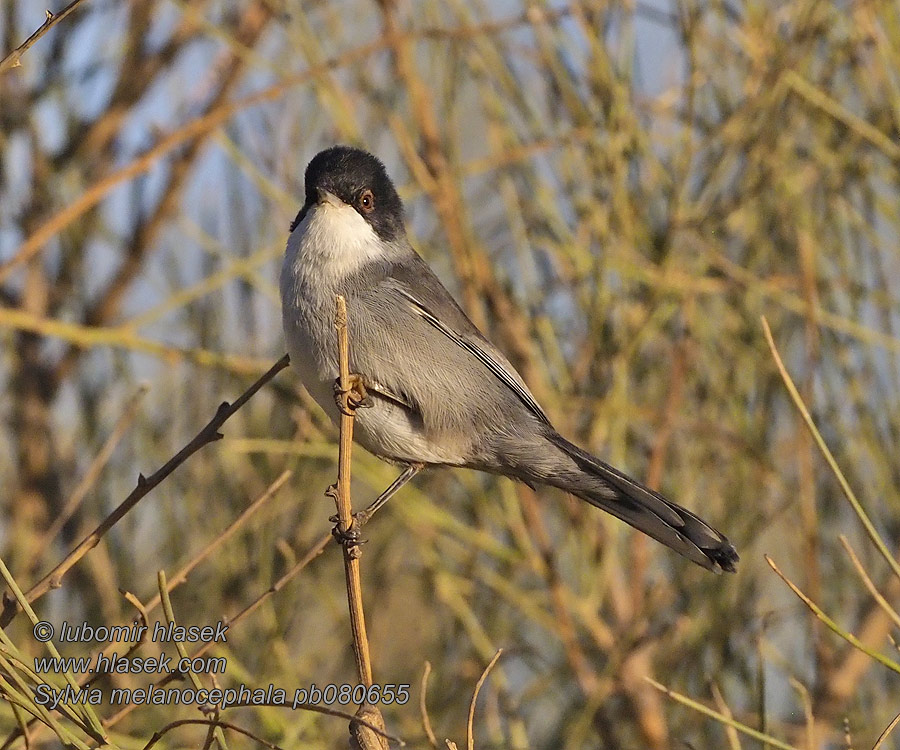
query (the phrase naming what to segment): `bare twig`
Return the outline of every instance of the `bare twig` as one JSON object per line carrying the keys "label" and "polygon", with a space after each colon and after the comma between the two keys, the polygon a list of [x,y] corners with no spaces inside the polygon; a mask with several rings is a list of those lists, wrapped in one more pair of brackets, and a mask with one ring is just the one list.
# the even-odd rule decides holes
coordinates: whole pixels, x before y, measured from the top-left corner
{"label": "bare twig", "polygon": [[741,733],[760,741],[780,750],[799,750],[796,747],[750,727],[722,713],[715,711],[701,703],[668,688],[649,677],[644,677],[646,682],[675,701],[715,720],[727,727],[732,727]]}
{"label": "bare twig", "polygon": [[872,749],[873,750],[879,750],[887,738],[890,734],[900,722],[900,713],[898,713],[880,735]]}
{"label": "bare twig", "polygon": [[[222,544],[232,537],[260,507],[273,497],[293,473],[286,470],[222,532],[197,555],[167,581],[167,591],[170,593],[187,581],[188,575],[195,568]],[[327,546],[332,537],[328,534],[323,536],[307,555],[271,587],[246,608],[237,616],[229,621],[230,627],[256,609],[266,599],[281,588]],[[148,614],[162,602],[159,593],[145,605],[131,592],[120,588],[120,593],[138,612],[142,623],[149,631],[151,626]],[[0,745],[0,750],[6,750],[22,733],[22,726],[11,732]],[[132,644],[122,658],[127,659],[146,643],[146,634]],[[80,687],[89,687],[102,675],[98,673],[79,683]],[[120,718],[129,712],[135,704],[131,704],[115,715]],[[192,657],[199,656],[209,648],[209,643],[200,651],[193,653]],[[36,720],[32,719],[28,723],[28,727],[32,726]],[[98,653],[106,653],[102,648]],[[107,725],[113,723],[107,719]]]}
{"label": "bare twig", "polygon": [[[171,474],[179,466],[202,447],[224,437],[218,430],[235,413],[259,390],[289,364],[289,357],[285,355],[251,386],[234,403],[222,402],[215,415],[197,435],[162,467],[149,477],[139,474],[137,485],[130,495],[86,537],[56,566],[26,593],[26,599],[31,604],[50,590],[59,586],[62,579],[74,565],[99,543],[100,539],[145,496]],[[14,600],[7,599],[0,614],[0,627],[5,627],[17,614],[18,606]]]}
{"label": "bare twig", "polygon": [[[325,550],[334,536],[329,532],[317,540],[297,562],[274,583],[234,616],[229,618],[222,618],[223,622],[232,627],[239,623],[261,607],[269,598],[280,591],[308,565]],[[111,727],[118,723],[136,708],[137,704],[132,703],[122,708],[115,714],[105,720],[105,727]],[[333,711],[324,710],[324,707],[309,706],[310,710],[353,719],[351,715]],[[13,730],[0,747],[0,750],[4,750],[20,735],[18,730]],[[213,644],[206,643],[191,654],[191,658],[201,656],[207,652]],[[170,585],[172,589],[182,574],[186,575],[189,568],[194,568],[192,563],[177,573]],[[176,679],[178,674],[169,674],[160,681],[157,687],[162,687]],[[400,742],[398,738],[385,734],[388,739]],[[268,490],[273,491],[281,476]],[[368,726],[375,731],[379,731],[376,726]],[[241,522],[240,517],[235,523]],[[155,599],[150,603],[155,605]]]}
{"label": "bare twig", "polygon": [[467,723],[467,750],[474,750],[474,716],[477,699],[481,689],[489,674],[499,659],[503,651],[502,647],[495,654],[483,671],[475,687],[469,709]]}
{"label": "bare twig", "polygon": [[239,726],[229,722],[221,721],[217,719],[184,719],[171,722],[153,734],[149,741],[144,745],[143,750],[148,750],[158,743],[163,736],[170,731],[181,726],[190,725],[197,725],[228,729],[248,737],[249,738],[272,750],[283,750],[279,745],[272,743],[245,729]]}
{"label": "bare twig", "polygon": [[[344,298],[338,294],[336,298],[336,314],[335,321],[339,361],[339,388],[346,397],[341,412],[338,474],[337,483],[332,489],[337,509],[337,532],[346,535],[354,525],[350,492],[351,458],[355,406],[350,396],[352,389],[349,362],[349,344],[346,303]],[[359,560],[360,554],[358,542],[345,536],[342,547],[353,644],[359,681],[368,687],[373,683],[371,661],[363,605]],[[383,738],[362,730],[361,725],[351,723],[350,730],[352,739],[362,749],[377,743],[386,748]],[[383,725],[383,719],[377,706],[364,705],[359,709],[374,718],[375,723]]]}
{"label": "bare twig", "polygon": [[877,588],[865,569],[848,540],[844,534],[840,534],[839,539],[850,559],[857,573],[870,593],[873,597],[879,606],[890,618],[899,629],[900,627],[900,615],[890,604]]}
{"label": "bare twig", "polygon": [[[718,686],[713,682],[711,689],[714,699],[721,713],[729,719],[733,719],[733,715]],[[740,741],[736,729],[732,726],[725,725],[725,732],[728,742],[730,750],[741,750]]]}
{"label": "bare twig", "polygon": [[[354,648],[360,681],[367,686],[372,685],[372,673],[361,591],[358,545],[346,542],[343,546],[345,572]],[[353,524],[352,509],[350,494],[350,468],[354,419],[352,406],[348,401],[348,408],[341,412],[338,478],[334,494],[338,517],[338,530],[343,533],[349,532]],[[340,388],[345,393],[350,393],[349,350],[346,303],[342,296],[338,296],[336,316],[340,374]]]}
{"label": "bare twig", "polygon": [[[358,722],[387,740],[394,742],[402,747],[407,744],[398,736],[389,734],[365,718],[344,711],[320,704],[298,702],[289,706],[279,701],[265,702],[239,702],[227,705],[234,708],[260,706],[275,707],[293,707],[293,710],[304,710],[344,719],[351,721]],[[225,726],[225,722],[218,722]]]}
{"label": "bare twig", "polygon": [[[223,622],[232,627],[255,611],[272,596],[280,591],[309,564],[322,553],[333,539],[333,535],[329,532],[320,537],[295,564],[274,583],[234,616],[230,618],[223,618]],[[178,572],[169,585],[169,591],[173,590],[177,586],[179,576],[187,574],[185,569],[194,567],[193,562]],[[190,656],[193,658],[202,655],[208,651],[212,644],[205,644]],[[158,603],[156,598],[149,603],[154,606]],[[111,726],[114,722],[108,719],[107,726]],[[153,608],[148,605],[148,610]],[[163,685],[168,680],[164,680]]]}
{"label": "bare twig", "polygon": [[[158,588],[166,624],[170,626],[175,626],[175,619],[174,612],[168,592],[168,586],[164,570],[159,570],[157,574]],[[215,738],[220,750],[227,750],[227,744],[220,726],[212,726],[211,732]],[[197,692],[203,689],[203,685],[199,677],[192,669],[186,675]],[[174,639],[174,643],[177,652],[182,659],[189,659],[187,651],[182,641]]]}
{"label": "bare twig", "polygon": [[826,461],[834,474],[845,496],[850,503],[863,525],[870,539],[891,567],[895,574],[900,578],[900,564],[890,552],[844,476],[833,455],[822,437],[786,368],[777,350],[767,320],[763,316],[762,321],[765,336],[777,368],[793,401]]}
{"label": "bare twig", "polygon": [[[291,470],[286,470],[255,500],[222,532],[217,536],[197,555],[170,578],[167,585],[167,592],[170,593],[179,586],[187,581],[187,577],[192,570],[235,534],[249,519],[253,514],[278,493],[292,475]],[[161,597],[158,593],[147,605],[147,610],[152,610],[161,602]]]}
{"label": "bare twig", "polygon": [[421,684],[419,706],[424,730],[430,744],[434,750],[438,750],[438,743],[431,724],[427,709],[427,704],[426,700],[428,679],[431,671],[431,665],[429,661],[425,661],[424,669]]}
{"label": "bare twig", "polygon": [[[261,607],[263,603],[276,593],[280,591],[313,560],[321,554],[332,540],[333,536],[329,533],[322,536],[293,567],[237,614],[232,618],[223,617],[222,622],[232,628]],[[118,723],[140,704],[132,703],[121,709],[115,714],[105,720],[105,726],[111,727]],[[207,642],[190,655],[192,659],[204,654],[213,646],[213,642]],[[170,673],[161,680],[157,687],[163,687],[178,678],[177,673]],[[5,750],[16,736],[13,731],[0,749]],[[345,716],[343,713],[330,713],[329,715]],[[346,718],[354,718],[348,714]]]}
{"label": "bare twig", "polygon": [[900,664],[888,658],[867,646],[855,636],[842,628],[808,597],[789,579],[784,575],[769,556],[765,554],[766,561],[775,572],[804,604],[811,610],[816,617],[835,633],[844,639],[850,644],[893,671],[900,674]]}
{"label": "bare twig", "polygon": [[0,74],[11,68],[21,67],[21,56],[53,27],[60,22],[80,5],[83,0],[74,0],[62,10],[55,14],[48,10],[46,12],[46,18],[43,24],[21,44],[0,61]]}

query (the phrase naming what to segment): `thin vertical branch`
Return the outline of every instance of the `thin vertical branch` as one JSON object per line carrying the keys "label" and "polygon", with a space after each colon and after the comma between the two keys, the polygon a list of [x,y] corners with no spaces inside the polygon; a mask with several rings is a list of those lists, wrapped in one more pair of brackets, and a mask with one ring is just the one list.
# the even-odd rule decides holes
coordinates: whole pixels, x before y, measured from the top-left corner
{"label": "thin vertical branch", "polygon": [[474,717],[477,699],[481,689],[489,674],[503,653],[503,648],[497,650],[494,656],[485,668],[476,684],[470,704],[467,722],[467,750],[474,750]]}
{"label": "thin vertical branch", "polygon": [[[332,493],[337,507],[337,531],[342,542],[345,576],[354,651],[359,682],[370,688],[373,683],[369,646],[365,622],[360,575],[360,552],[358,542],[348,535],[354,524],[350,492],[351,458],[355,405],[349,395],[353,389],[349,367],[349,344],[346,303],[344,297],[337,294],[335,323],[338,346],[339,368],[339,386],[343,399],[339,427],[340,431],[338,477]],[[364,749],[380,747],[386,750],[387,746],[383,737],[368,731],[357,722],[350,722],[351,746]],[[357,716],[383,728],[384,724],[380,711],[376,705],[364,702],[357,711]]]}
{"label": "thin vertical branch", "polygon": [[[168,584],[164,570],[158,570],[157,575],[158,588],[166,624],[173,627],[176,623],[173,609],[169,595]],[[216,725],[210,725],[211,731],[216,740],[218,747],[222,750],[229,750],[222,728]],[[189,670],[187,676],[196,691],[203,690],[203,685],[195,671]],[[172,640],[181,659],[190,659],[183,642],[176,639]],[[214,718],[218,722],[218,711],[217,709]]]}
{"label": "thin vertical branch", "polygon": [[419,705],[423,728],[430,745],[434,750],[438,750],[438,743],[431,724],[427,709],[427,688],[428,680],[431,670],[431,666],[430,662],[425,660],[424,670],[421,682]]}
{"label": "thin vertical branch", "polygon": [[[353,641],[359,679],[366,686],[372,686],[372,673],[363,607],[360,576],[359,549],[354,543],[342,544]],[[338,532],[347,533],[353,524],[350,490],[350,470],[354,419],[352,406],[341,412],[338,476],[334,498],[336,503],[338,519]],[[339,383],[344,394],[350,392],[349,351],[346,304],[343,296],[336,296],[336,324],[339,361]]]}

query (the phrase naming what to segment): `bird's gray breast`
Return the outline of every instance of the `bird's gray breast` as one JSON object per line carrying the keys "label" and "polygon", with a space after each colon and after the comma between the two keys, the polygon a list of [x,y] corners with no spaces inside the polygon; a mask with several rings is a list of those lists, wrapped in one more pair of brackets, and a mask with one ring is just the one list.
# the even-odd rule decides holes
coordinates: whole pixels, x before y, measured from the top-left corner
{"label": "bird's gray breast", "polygon": [[334,323],[336,290],[328,272],[328,259],[326,254],[311,246],[309,230],[310,214],[292,233],[288,242],[280,278],[283,326],[292,366],[313,398],[330,414],[334,406],[332,385],[337,373],[335,328]]}
{"label": "bird's gray breast", "polygon": [[305,387],[320,406],[330,413],[333,406],[333,386],[334,376],[329,377],[331,370],[322,366],[321,359],[317,354],[321,336],[300,320],[296,319],[291,321],[285,321],[285,332],[288,350],[291,358],[291,362]]}
{"label": "bird's gray breast", "polygon": [[[366,303],[374,291],[362,281],[378,274],[347,273],[346,262],[343,270],[336,272],[333,239],[330,251],[321,244],[326,239],[318,234],[316,224],[308,225],[309,215],[294,231],[289,240],[280,278],[284,330],[291,362],[308,392],[336,423],[340,415],[334,401],[334,382],[338,374],[336,334],[335,327],[336,295],[342,294],[347,302],[351,335],[351,365],[360,375],[378,380],[381,374],[366,371],[386,367],[393,371],[399,365],[387,353],[397,332],[373,325],[380,317]],[[469,448],[468,442],[426,434],[421,415],[373,392],[371,396],[372,406],[356,411],[355,438],[369,451],[388,460],[442,464],[463,464]],[[407,375],[403,373],[390,372],[401,380]],[[360,340],[353,340],[354,329],[359,335]]]}

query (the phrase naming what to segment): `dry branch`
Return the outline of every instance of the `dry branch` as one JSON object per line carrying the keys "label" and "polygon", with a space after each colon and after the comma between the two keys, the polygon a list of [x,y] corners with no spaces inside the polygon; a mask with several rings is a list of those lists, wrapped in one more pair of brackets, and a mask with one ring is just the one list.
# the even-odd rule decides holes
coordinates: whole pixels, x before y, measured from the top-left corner
{"label": "dry branch", "polygon": [[[219,430],[229,418],[245,405],[252,396],[289,364],[289,357],[285,355],[251,386],[234,403],[222,402],[214,416],[196,436],[161,468],[148,477],[139,474],[137,485],[130,495],[86,537],[56,566],[26,593],[27,602],[32,603],[50,590],[59,586],[62,579],[74,565],[99,543],[100,539],[145,496],[165,479],[179,466],[202,447],[223,437]],[[0,627],[6,627],[19,611],[17,603],[13,599],[5,598],[0,618]]]}
{"label": "dry branch", "polygon": [[[166,591],[170,593],[187,581],[189,573],[244,526],[249,518],[276,494],[291,476],[291,471],[285,471],[222,532],[188,563],[174,574],[167,582]],[[133,593],[119,589],[123,596],[137,611],[141,622],[149,631],[152,627],[148,614],[161,604],[162,598],[159,593],[145,605]],[[6,750],[14,740],[23,734],[36,720],[32,719],[24,725],[13,731],[0,746],[0,750]],[[122,658],[127,659],[146,643],[146,636],[142,635],[140,639],[132,644]],[[87,679],[78,683],[81,687],[86,688],[93,684],[101,675],[96,672]],[[323,548],[331,536],[326,536],[320,544]],[[236,618],[231,622],[232,626],[240,618]],[[288,574],[295,574],[299,570],[293,570]],[[106,649],[101,649],[100,653],[106,653]],[[92,659],[96,659],[96,655],[92,654]],[[196,653],[191,656],[201,655]]]}
{"label": "dry branch", "polygon": [[476,684],[470,704],[467,720],[467,750],[474,750],[474,717],[477,700],[481,689],[489,674],[503,653],[503,649],[498,649],[492,659],[485,667]]}
{"label": "dry branch", "polygon": [[[321,554],[333,539],[332,533],[328,533],[322,536],[295,565],[233,617],[223,617],[221,621],[231,628],[259,609],[265,601],[280,591],[313,560]],[[133,711],[139,704],[131,703],[121,709],[117,713],[105,720],[105,726],[112,727]],[[203,655],[213,647],[214,643],[210,642],[204,644],[190,655],[192,659]],[[157,687],[163,687],[179,678],[178,674],[172,673],[165,677],[158,683]],[[0,748],[0,750],[6,750],[10,743],[16,736],[14,732]],[[330,712],[323,707],[320,712],[332,715],[345,716],[340,712]]]}
{"label": "dry branch", "polygon": [[883,731],[877,740],[872,750],[879,750],[888,737],[900,722],[900,713],[898,713]]}
{"label": "dry branch", "polygon": [[[280,591],[326,549],[335,537],[329,532],[319,538],[296,563],[275,582],[232,617],[222,617],[222,622],[230,627],[234,627],[260,608],[268,599]],[[354,720],[376,733],[380,731],[378,727],[367,722],[366,717],[354,717],[339,711],[329,710],[322,706],[304,705],[300,707]],[[118,723],[140,705],[132,702],[104,721],[104,725],[108,728]],[[173,590],[188,572],[200,561],[196,559],[177,572],[168,585],[168,591]],[[281,475],[251,507],[256,508],[265,498],[270,497],[287,477],[286,473]],[[0,750],[6,750],[21,734],[20,728],[12,731],[0,747]],[[189,657],[194,658],[204,655],[215,643],[205,643],[192,653]],[[231,535],[234,526],[244,523],[250,507],[220,536]],[[156,686],[161,688],[178,679],[180,675],[173,673],[164,677]],[[159,595],[144,607],[148,611],[159,603]],[[209,554],[212,550],[208,547],[200,553],[199,558]],[[389,739],[399,742],[399,739],[391,735],[384,735]],[[219,545],[217,539],[213,544]]]}
{"label": "dry branch", "polygon": [[149,750],[157,744],[165,734],[172,730],[182,726],[198,725],[203,726],[223,728],[239,733],[272,750],[282,750],[281,746],[267,741],[252,732],[232,723],[219,720],[205,719],[184,719],[171,722],[153,734],[153,735],[144,746],[142,750]]}
{"label": "dry branch", "polygon": [[[358,544],[346,541],[342,546],[354,649],[359,680],[368,687],[372,685],[372,673],[361,591]],[[334,495],[338,515],[337,528],[340,533],[347,534],[354,524],[350,494],[350,469],[354,418],[352,405],[348,399],[346,408],[341,412],[338,477]],[[347,395],[351,392],[349,365],[349,347],[346,304],[343,297],[337,296],[336,324],[339,358],[341,391]]]}
{"label": "dry branch", "polygon": [[431,666],[430,662],[426,660],[424,666],[420,689],[419,705],[420,713],[424,731],[429,743],[434,750],[438,750],[438,744],[431,723],[427,708],[427,690],[428,680],[431,670]]}
{"label": "dry branch", "polygon": [[20,67],[22,55],[52,28],[72,12],[81,4],[84,0],[74,0],[62,10],[55,14],[48,10],[46,12],[46,18],[43,24],[21,44],[0,61],[0,74],[11,68]]}
{"label": "dry branch", "polygon": [[765,337],[780,375],[794,403],[819,449],[835,476],[845,496],[861,522],[870,539],[899,579],[900,577],[900,564],[891,553],[845,477],[832,453],[823,439],[784,364],[777,349],[767,320],[763,316],[762,321]]}
{"label": "dry branch", "polygon": [[853,634],[842,628],[830,617],[779,569],[771,557],[764,555],[765,559],[774,572],[778,575],[797,597],[802,601],[818,620],[822,622],[833,632],[845,640],[852,646],[896,673],[900,675],[900,664],[869,647]]}
{"label": "dry branch", "polygon": [[715,720],[724,726],[733,728],[739,732],[759,741],[766,745],[783,750],[798,750],[798,748],[737,721],[724,713],[717,712],[701,703],[668,688],[649,677],[644,677],[645,681],[654,688],[675,701]]}
{"label": "dry branch", "polygon": [[[360,574],[360,557],[359,542],[347,536],[354,526],[350,491],[352,443],[355,406],[351,396],[353,389],[349,367],[349,344],[346,303],[342,296],[337,296],[335,323],[338,347],[339,365],[339,388],[344,398],[341,412],[338,474],[337,483],[329,491],[334,497],[337,510],[337,533],[342,542],[344,566],[354,652],[359,680],[368,688],[373,682],[371,662],[364,612]],[[360,748],[387,747],[381,736],[375,735],[358,723],[350,723],[351,740]],[[377,725],[385,726],[380,711],[376,706],[364,703],[356,716],[370,720]]]}

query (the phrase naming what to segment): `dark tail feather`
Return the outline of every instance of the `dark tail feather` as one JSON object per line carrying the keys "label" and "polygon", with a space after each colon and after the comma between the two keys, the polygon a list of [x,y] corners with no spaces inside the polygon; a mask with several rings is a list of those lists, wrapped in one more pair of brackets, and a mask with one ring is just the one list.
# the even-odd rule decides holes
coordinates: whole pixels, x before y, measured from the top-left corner
{"label": "dark tail feather", "polygon": [[569,457],[581,471],[576,473],[564,472],[540,480],[559,487],[608,512],[705,568],[717,573],[723,571],[735,572],[739,557],[734,547],[726,537],[689,511],[671,502],[658,493],[649,489],[569,442],[553,431],[548,438]]}

